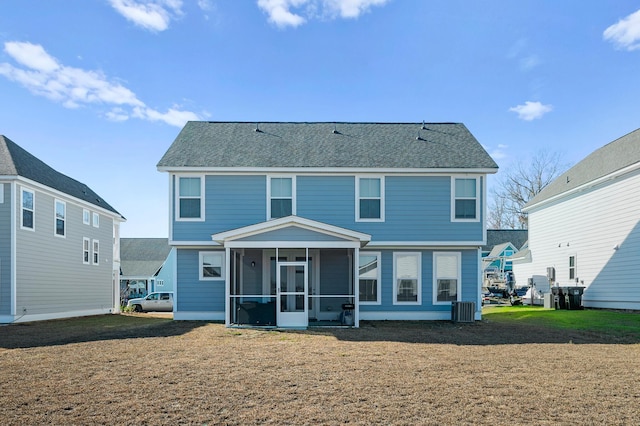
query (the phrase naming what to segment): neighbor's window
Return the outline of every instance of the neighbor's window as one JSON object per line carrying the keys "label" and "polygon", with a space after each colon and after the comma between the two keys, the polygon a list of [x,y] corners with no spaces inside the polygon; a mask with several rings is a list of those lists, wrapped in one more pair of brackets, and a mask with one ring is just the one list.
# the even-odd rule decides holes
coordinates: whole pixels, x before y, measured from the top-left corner
{"label": "neighbor's window", "polygon": [[85,264],[89,264],[90,262],[90,239],[85,237],[83,239],[83,263]]}
{"label": "neighbor's window", "polygon": [[22,213],[21,220],[21,227],[32,230],[34,229],[34,192],[26,189],[22,189],[21,194]]}
{"label": "neighbor's window", "polygon": [[94,212],[92,216],[93,216],[93,226],[97,228],[99,227],[100,220],[100,216],[99,213]]}
{"label": "neighbor's window", "polygon": [[421,304],[421,257],[420,253],[396,252],[394,255],[394,269],[393,273],[394,279],[394,304]]}
{"label": "neighbor's window", "polygon": [[202,177],[178,177],[178,219],[188,220],[199,219],[203,219],[202,209],[203,205],[202,192]]}
{"label": "neighbor's window", "polygon": [[164,280],[160,279],[156,280],[156,285],[160,287],[163,286],[164,286]]}
{"label": "neighbor's window", "polygon": [[475,221],[479,219],[478,210],[478,204],[479,200],[478,195],[478,179],[474,178],[454,178],[452,191],[454,195],[452,208],[453,212],[453,220],[466,220]]}
{"label": "neighbor's window", "polygon": [[93,240],[93,264],[95,265],[99,265],[99,240]]}
{"label": "neighbor's window", "polygon": [[2,183],[0,183],[0,204],[4,203],[4,184]]}
{"label": "neighbor's window", "polygon": [[381,268],[380,269],[381,253],[360,252],[359,259],[359,300],[361,304],[380,304]]}
{"label": "neighbor's window", "polygon": [[460,276],[460,266],[461,254],[458,252],[444,252],[440,253],[434,253],[434,304],[451,302],[460,300],[461,283]]}
{"label": "neighbor's window", "polygon": [[357,220],[362,221],[380,221],[384,219],[384,204],[383,200],[384,184],[384,179],[379,177],[374,178],[356,178],[357,204],[356,208],[357,214]]}
{"label": "neighbor's window", "polygon": [[83,224],[90,225],[91,215],[89,210],[85,209],[83,209]]}
{"label": "neighbor's window", "polygon": [[575,280],[577,276],[576,271],[576,257],[574,254],[573,256],[569,256],[569,279],[571,280]]}
{"label": "neighbor's window", "polygon": [[66,234],[66,205],[63,201],[55,200],[55,235],[64,237]]}
{"label": "neighbor's window", "polygon": [[269,203],[268,207],[269,213],[269,219],[284,217],[296,214],[294,194],[295,194],[295,178],[291,177],[271,177],[268,179],[269,199]]}
{"label": "neighbor's window", "polygon": [[224,253],[220,252],[199,252],[199,262],[200,266],[199,277],[200,280],[217,280],[224,279]]}

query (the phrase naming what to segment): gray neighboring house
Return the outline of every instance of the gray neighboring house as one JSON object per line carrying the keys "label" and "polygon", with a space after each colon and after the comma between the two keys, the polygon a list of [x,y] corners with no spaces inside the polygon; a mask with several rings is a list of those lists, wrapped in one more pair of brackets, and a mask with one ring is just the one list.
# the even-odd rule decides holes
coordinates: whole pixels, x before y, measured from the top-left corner
{"label": "gray neighboring house", "polygon": [[599,148],[552,182],[524,207],[529,216],[529,250],[513,258],[514,270],[517,277],[539,278],[546,280],[548,271],[553,284],[561,286],[584,286],[583,307],[640,310],[640,161],[640,128]]}
{"label": "gray neighboring house", "polygon": [[141,297],[151,292],[158,291],[173,291],[173,267],[175,254],[168,242],[168,238],[121,238],[121,268],[120,285],[121,297],[122,301],[135,297]]}
{"label": "gray neighboring house", "polygon": [[126,219],[109,204],[84,184],[58,172],[4,136],[0,135],[0,323],[21,322],[119,312],[119,226]]}

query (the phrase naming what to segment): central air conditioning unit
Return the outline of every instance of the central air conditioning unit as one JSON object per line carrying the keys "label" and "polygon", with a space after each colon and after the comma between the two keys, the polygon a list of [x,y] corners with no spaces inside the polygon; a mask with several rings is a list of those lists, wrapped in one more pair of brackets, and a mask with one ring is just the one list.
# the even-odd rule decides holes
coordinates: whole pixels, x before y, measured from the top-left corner
{"label": "central air conditioning unit", "polygon": [[452,303],[451,307],[452,311],[452,322],[475,322],[475,315],[476,305],[474,301],[468,302],[456,301]]}

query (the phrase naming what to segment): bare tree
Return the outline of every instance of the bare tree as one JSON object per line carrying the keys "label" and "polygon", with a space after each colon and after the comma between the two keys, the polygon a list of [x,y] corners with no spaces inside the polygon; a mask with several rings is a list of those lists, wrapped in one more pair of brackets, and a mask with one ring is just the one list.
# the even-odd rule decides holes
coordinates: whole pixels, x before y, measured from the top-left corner
{"label": "bare tree", "polygon": [[515,228],[527,229],[528,223],[527,214],[521,211],[525,204],[568,168],[567,164],[563,162],[561,154],[556,152],[538,151],[529,162],[518,162],[498,176],[498,180],[492,191],[493,199],[488,217],[488,227],[495,229]]}

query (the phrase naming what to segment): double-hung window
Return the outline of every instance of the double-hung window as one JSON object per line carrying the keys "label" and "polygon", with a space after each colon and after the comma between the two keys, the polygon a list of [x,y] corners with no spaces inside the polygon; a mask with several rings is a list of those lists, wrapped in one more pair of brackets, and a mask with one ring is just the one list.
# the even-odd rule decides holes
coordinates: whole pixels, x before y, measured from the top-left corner
{"label": "double-hung window", "polygon": [[178,220],[204,220],[203,209],[203,177],[186,177],[178,177],[177,206]]}
{"label": "double-hung window", "polygon": [[224,279],[224,253],[220,252],[199,252],[199,280],[219,280]]}
{"label": "double-hung window", "polygon": [[83,264],[90,264],[90,240],[89,238],[83,237]]}
{"label": "double-hung window", "polygon": [[95,212],[92,214],[93,218],[93,227],[99,228],[99,221],[100,217],[99,213]]}
{"label": "double-hung window", "polygon": [[357,215],[356,220],[361,221],[384,221],[384,177],[356,177],[356,198],[357,202],[356,209]]}
{"label": "double-hung window", "polygon": [[434,255],[434,264],[433,268],[434,272],[434,304],[442,304],[460,300],[461,284],[461,254],[458,252],[436,252]]}
{"label": "double-hung window", "polygon": [[88,225],[90,225],[91,215],[89,210],[85,209],[83,209],[83,224]]}
{"label": "double-hung window", "polygon": [[35,205],[34,192],[26,189],[22,189],[21,194],[22,215],[21,216],[21,228],[27,229],[34,230],[34,217]]}
{"label": "double-hung window", "polygon": [[93,265],[99,265],[99,240],[95,240],[95,238],[92,243],[93,243],[93,250],[92,254],[93,258],[92,261]]}
{"label": "double-hung window", "polygon": [[394,296],[393,304],[421,304],[421,255],[417,252],[395,252],[393,257],[394,259],[394,268],[393,272],[394,280],[393,284]]}
{"label": "double-hung window", "polygon": [[55,200],[55,229],[54,231],[56,236],[66,237],[66,203],[59,200]]}
{"label": "double-hung window", "polygon": [[453,195],[452,200],[452,221],[479,221],[479,179],[475,178],[457,177],[452,178],[452,191]]}
{"label": "double-hung window", "polygon": [[380,304],[381,300],[380,296],[381,290],[381,254],[378,252],[362,252],[361,250],[359,257],[359,298],[360,304]]}
{"label": "double-hung window", "polygon": [[569,255],[569,280],[573,281],[576,280],[577,276],[576,271],[576,257],[575,255],[571,255],[570,257]]}
{"label": "double-hung window", "polygon": [[268,218],[272,219],[294,215],[296,214],[295,197],[296,187],[295,177],[269,177],[268,182]]}

